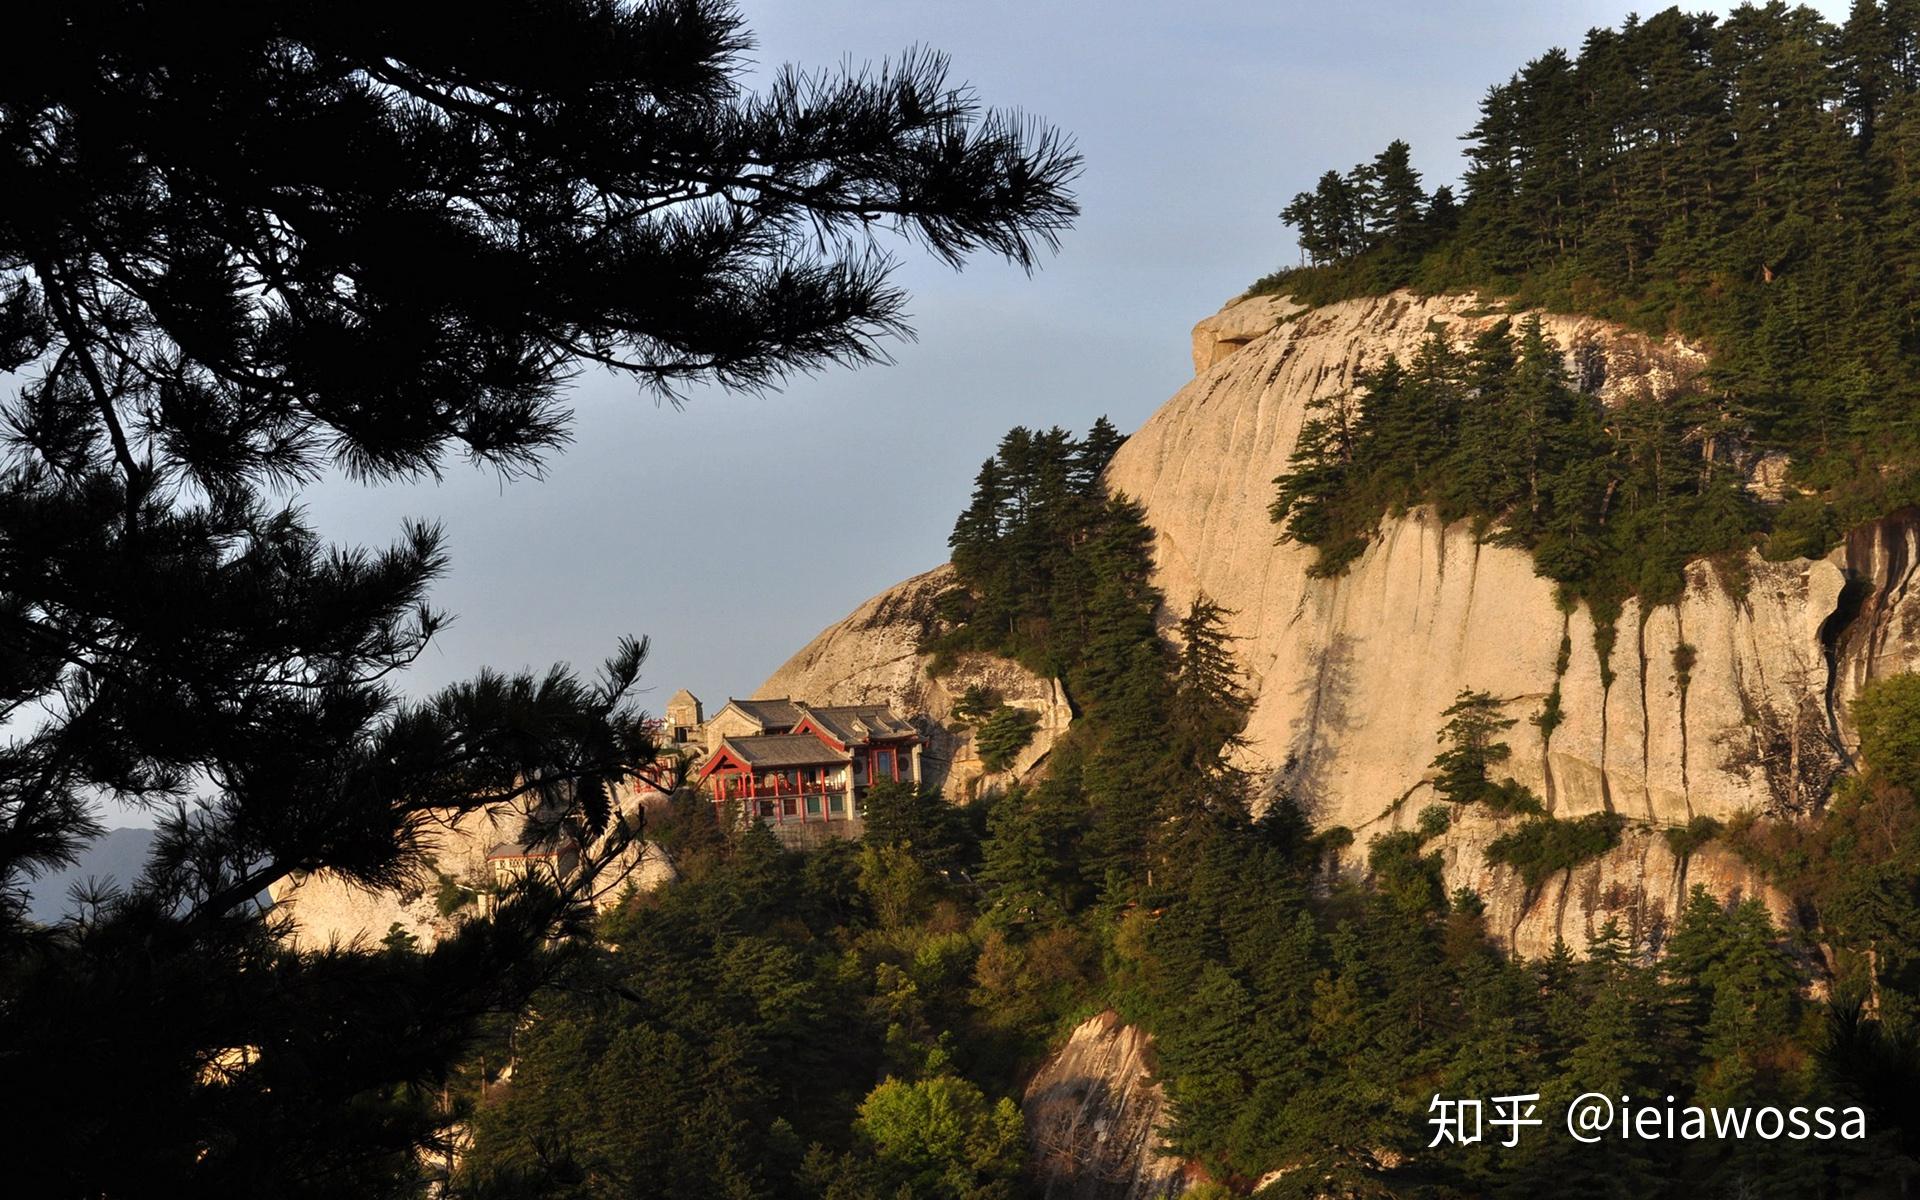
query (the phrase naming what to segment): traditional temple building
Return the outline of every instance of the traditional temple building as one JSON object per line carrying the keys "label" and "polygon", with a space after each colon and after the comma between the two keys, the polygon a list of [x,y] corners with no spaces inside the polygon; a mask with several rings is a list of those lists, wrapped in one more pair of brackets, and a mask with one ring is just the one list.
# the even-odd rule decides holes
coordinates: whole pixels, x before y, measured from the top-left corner
{"label": "traditional temple building", "polygon": [[801,718],[800,705],[788,699],[739,700],[731,699],[701,726],[708,753],[717,750],[721,742],[728,737],[787,734],[792,731]]}
{"label": "traditional temple building", "polygon": [[734,806],[742,820],[757,818],[774,826],[777,832],[852,836],[858,833],[864,795],[872,783],[888,781],[920,782],[921,739],[916,728],[882,705],[814,706],[786,699],[731,701],[707,723],[711,749],[695,778],[724,816]]}
{"label": "traditional temple building", "polygon": [[687,689],[682,688],[667,701],[665,718],[662,724],[663,741],[673,746],[680,747],[699,742],[704,736],[705,720],[701,700]]}
{"label": "traditional temple building", "polygon": [[496,891],[503,891],[524,877],[536,876],[555,888],[565,885],[579,866],[582,847],[571,836],[559,835],[540,844],[501,842],[490,848],[486,859]]}

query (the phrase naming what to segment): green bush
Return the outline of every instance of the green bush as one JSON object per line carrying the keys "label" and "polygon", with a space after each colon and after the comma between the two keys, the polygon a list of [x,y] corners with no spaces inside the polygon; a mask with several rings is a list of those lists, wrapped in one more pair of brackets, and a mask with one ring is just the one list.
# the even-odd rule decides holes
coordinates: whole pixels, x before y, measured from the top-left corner
{"label": "green bush", "polygon": [[1698,663],[1698,649],[1689,643],[1681,642],[1674,647],[1672,659],[1677,684],[1683,691],[1690,685],[1692,668]]}
{"label": "green bush", "polygon": [[1874,774],[1897,786],[1920,794],[1920,674],[1903,674],[1871,682],[1862,691],[1854,704],[1853,715],[1861,737],[1861,752]]}
{"label": "green bush", "polygon": [[1321,853],[1339,853],[1354,845],[1355,836],[1352,830],[1345,826],[1332,826],[1323,830],[1314,837],[1315,848]]}
{"label": "green bush", "polygon": [[1443,896],[1442,862],[1438,854],[1421,854],[1422,837],[1413,831],[1400,831],[1375,837],[1369,844],[1367,862],[1376,888],[1412,911],[1434,907]]}
{"label": "green bush", "polygon": [[1624,822],[1616,813],[1597,813],[1569,822],[1546,816],[1534,817],[1488,845],[1487,858],[1490,863],[1509,866],[1519,872],[1529,889],[1536,888],[1549,877],[1598,857],[1617,845]]}
{"label": "green bush", "polygon": [[1543,803],[1532,791],[1511,778],[1507,778],[1496,784],[1489,784],[1479,795],[1480,802],[1497,815],[1504,816],[1529,815],[1542,815],[1546,812]]}
{"label": "green bush", "polygon": [[1452,817],[1449,805],[1436,803],[1425,806],[1418,815],[1416,829],[1423,840],[1429,839],[1443,835],[1450,828]]}
{"label": "green bush", "polygon": [[989,772],[1003,771],[1009,768],[1017,756],[1032,740],[1039,723],[1039,716],[1030,710],[1003,705],[981,725],[974,742],[983,764]]}
{"label": "green bush", "polygon": [[1720,822],[1709,816],[1695,816],[1686,825],[1669,827],[1664,832],[1664,837],[1675,856],[1685,857],[1719,836],[1723,828]]}
{"label": "green bush", "polygon": [[976,684],[968,687],[959,701],[955,703],[952,710],[954,717],[968,724],[979,724],[995,715],[1004,706],[1002,698],[995,690]]}
{"label": "green bush", "polygon": [[450,918],[454,913],[472,903],[476,897],[475,892],[463,885],[451,875],[441,874],[435,896],[435,907],[441,917]]}
{"label": "green bush", "polygon": [[1840,533],[1832,507],[1816,498],[1802,496],[1789,501],[1774,514],[1771,530],[1765,548],[1765,557],[1773,561],[1820,556],[1837,541]]}
{"label": "green bush", "polygon": [[940,1076],[913,1083],[889,1077],[875,1088],[861,1104],[855,1130],[908,1194],[956,1198],[976,1195],[981,1188],[1017,1178],[1024,1159],[1025,1125],[1018,1108],[1006,1097],[990,1103],[976,1085],[954,1076]]}

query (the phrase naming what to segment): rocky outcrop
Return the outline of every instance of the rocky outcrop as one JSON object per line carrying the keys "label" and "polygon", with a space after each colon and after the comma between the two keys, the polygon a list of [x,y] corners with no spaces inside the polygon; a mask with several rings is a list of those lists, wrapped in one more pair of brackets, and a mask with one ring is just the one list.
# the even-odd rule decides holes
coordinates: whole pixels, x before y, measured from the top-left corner
{"label": "rocky outcrop", "polygon": [[[297,949],[322,949],[330,945],[376,945],[395,927],[416,939],[421,950],[429,949],[480,909],[493,882],[486,855],[498,843],[518,840],[524,830],[525,816],[508,805],[471,813],[431,827],[422,837],[431,865],[408,886],[400,889],[368,889],[328,871],[292,874],[268,889],[276,919],[290,922],[290,944]],[[647,891],[674,877],[674,868],[663,852],[649,841],[633,842],[598,878],[606,882],[594,899],[601,908],[617,903],[628,882]],[[437,896],[443,877],[473,894],[472,900],[443,913]]]}
{"label": "rocky outcrop", "polygon": [[[1309,807],[1318,825],[1351,827],[1360,842],[1402,824],[1432,797],[1428,776],[1443,711],[1464,687],[1494,693],[1512,719],[1510,771],[1564,818],[1611,810],[1653,832],[1701,816],[1808,809],[1846,766],[1853,735],[1847,707],[1866,681],[1920,665],[1920,514],[1901,513],[1860,530],[1824,559],[1692,566],[1679,603],[1647,610],[1632,601],[1608,630],[1582,605],[1564,611],[1524,551],[1480,544],[1469,529],[1418,510],[1385,521],[1367,551],[1339,579],[1310,578],[1311,548],[1279,543],[1267,512],[1274,477],[1285,469],[1310,400],[1355,388],[1356,375],[1393,353],[1409,359],[1429,332],[1463,342],[1508,314],[1472,296],[1422,297],[1404,293],[1305,309],[1282,297],[1245,298],[1194,328],[1195,377],[1125,443],[1107,471],[1108,486],[1141,502],[1156,533],[1156,579],[1174,615],[1202,593],[1223,606],[1254,696],[1245,756]],[[927,680],[915,648],[950,577],[944,567],[883,594],[817,639],[769,681],[766,693],[897,698],[905,707],[937,712],[960,689]],[[1678,340],[1657,340],[1593,319],[1545,314],[1544,328],[1566,351],[1572,378],[1606,405],[1671,395],[1706,368],[1703,352]],[[1571,887],[1605,893],[1637,872],[1649,897],[1684,895],[1682,881],[1704,878],[1648,841],[1644,856],[1624,846]],[[1481,871],[1473,853],[1452,855],[1454,881],[1515,890]],[[1777,458],[1751,462],[1755,490],[1775,495],[1785,486]],[[1547,732],[1531,721],[1557,690],[1563,720]],[[1050,685],[1030,677],[1009,684],[1038,704]],[[1524,948],[1538,945],[1533,916],[1512,923]],[[1513,899],[1560,909],[1562,896]]]}
{"label": "rocky outcrop", "polygon": [[[1108,485],[1141,501],[1156,532],[1157,580],[1175,613],[1201,593],[1224,605],[1257,697],[1247,733],[1251,760],[1274,770],[1323,824],[1346,824],[1364,839],[1426,775],[1443,711],[1463,686],[1493,692],[1516,719],[1511,769],[1561,816],[1606,810],[1661,824],[1758,808],[1804,807],[1840,765],[1830,733],[1846,734],[1845,705],[1864,680],[1920,662],[1915,632],[1920,616],[1910,592],[1916,522],[1901,516],[1860,533],[1828,559],[1772,564],[1753,556],[1728,577],[1696,563],[1679,604],[1645,611],[1631,602],[1616,624],[1609,652],[1584,606],[1565,613],[1525,552],[1481,545],[1464,526],[1446,526],[1422,510],[1391,521],[1345,576],[1310,579],[1311,547],[1278,544],[1266,511],[1273,478],[1285,468],[1309,400],[1353,388],[1356,374],[1394,352],[1406,358],[1431,330],[1462,341],[1501,317],[1470,297],[1417,298],[1403,293],[1294,313],[1267,301],[1267,333],[1247,338],[1248,315],[1231,323],[1238,348],[1208,365],[1118,451]],[[1590,319],[1546,316],[1546,329],[1568,352],[1575,375],[1606,404],[1668,394],[1703,369],[1702,354],[1679,341],[1657,342]],[[1528,722],[1557,686],[1565,720],[1546,737]]]}
{"label": "rocky outcrop", "polygon": [[[922,758],[923,775],[952,799],[964,800],[986,786],[1003,785],[1032,773],[1072,721],[1072,707],[1059,680],[1044,679],[1011,660],[984,654],[959,654],[936,678],[928,672],[933,657],[920,651],[923,639],[938,627],[937,599],[956,582],[951,566],[943,566],[913,578],[865,602],[847,618],[820,633],[755,691],[756,697],[801,697],[814,704],[886,703],[902,714],[913,714],[926,740]],[[973,731],[953,717],[953,706],[972,686],[984,687],[1010,706],[1028,709],[1038,717],[1034,737],[1006,771],[989,774],[973,746]]]}
{"label": "rocky outcrop", "polygon": [[[1405,359],[1431,330],[1462,342],[1502,317],[1471,297],[1418,298],[1404,293],[1299,312],[1279,300],[1241,301],[1195,329],[1196,377],[1121,448],[1106,476],[1110,487],[1141,502],[1156,533],[1156,579],[1174,613],[1202,593],[1224,606],[1255,696],[1246,755],[1310,808],[1318,824],[1350,826],[1360,840],[1404,824],[1424,800],[1442,712],[1463,687],[1492,692],[1515,720],[1509,769],[1562,817],[1613,810],[1645,826],[1610,856],[1535,895],[1489,872],[1474,844],[1448,848],[1450,884],[1479,886],[1521,952],[1536,952],[1563,931],[1576,948],[1607,898],[1645,897],[1638,920],[1671,916],[1690,882],[1752,893],[1759,885],[1722,853],[1705,851],[1691,867],[1668,853],[1656,827],[1749,810],[1804,811],[1824,795],[1852,744],[1846,706],[1867,680],[1920,665],[1920,605],[1913,593],[1920,523],[1910,512],[1864,527],[1826,559],[1768,563],[1755,556],[1727,571],[1695,563],[1678,604],[1646,610],[1631,601],[1607,634],[1583,605],[1565,612],[1523,551],[1481,545],[1464,526],[1446,526],[1425,510],[1385,521],[1366,553],[1339,579],[1311,579],[1312,548],[1278,543],[1266,511],[1274,477],[1285,470],[1309,400],[1354,388],[1356,375],[1394,353]],[[1545,329],[1567,351],[1572,375],[1605,404],[1670,394],[1702,371],[1703,355],[1680,341],[1657,342],[1595,320],[1546,315]],[[1557,690],[1564,720],[1546,733],[1530,721]],[[1760,485],[1777,489],[1777,469],[1762,461]]]}
{"label": "rocky outcrop", "polygon": [[1229,304],[1218,313],[1197,323],[1192,333],[1192,355],[1195,373],[1200,374],[1258,338],[1263,337],[1280,324],[1306,312],[1307,308],[1284,296],[1247,297]]}
{"label": "rocky outcrop", "polygon": [[1665,944],[1693,886],[1700,885],[1727,903],[1755,897],[1767,905],[1777,924],[1786,927],[1794,919],[1785,897],[1767,885],[1756,869],[1724,844],[1712,840],[1685,855],[1676,853],[1662,829],[1642,824],[1626,826],[1619,846],[1606,855],[1557,873],[1530,889],[1516,870],[1487,862],[1486,847],[1513,825],[1478,813],[1461,813],[1447,833],[1425,844],[1425,851],[1440,853],[1450,887],[1469,887],[1486,902],[1486,927],[1519,955],[1533,959],[1549,953],[1560,938],[1578,955],[1610,919],[1633,944],[1659,951]]}
{"label": "rocky outcrop", "polygon": [[1920,596],[1916,596],[1916,570],[1920,570],[1920,511],[1908,510],[1854,530],[1830,559],[1840,567],[1847,581],[1826,634],[1830,669],[1829,714],[1844,744],[1852,745],[1856,739],[1848,713],[1852,700],[1869,680],[1912,669],[1920,656]]}
{"label": "rocky outcrop", "polygon": [[1158,1132],[1165,1113],[1165,1096],[1151,1076],[1151,1038],[1109,1010],[1077,1026],[1065,1045],[1046,1060],[1027,1088],[1022,1103],[1032,1147],[1032,1168],[1039,1195],[1051,1200],[1148,1200],[1179,1195],[1187,1183],[1181,1162],[1160,1152],[1165,1146]]}

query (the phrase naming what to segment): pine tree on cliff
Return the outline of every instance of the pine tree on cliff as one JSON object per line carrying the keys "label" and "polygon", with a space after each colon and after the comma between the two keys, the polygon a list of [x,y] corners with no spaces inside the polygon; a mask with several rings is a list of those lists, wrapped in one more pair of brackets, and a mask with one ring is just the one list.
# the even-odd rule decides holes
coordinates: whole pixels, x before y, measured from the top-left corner
{"label": "pine tree on cliff", "polygon": [[1269,508],[1270,519],[1283,527],[1283,540],[1296,541],[1317,547],[1321,552],[1309,572],[1318,575],[1335,575],[1364,548],[1366,531],[1353,529],[1342,504],[1355,473],[1355,461],[1359,448],[1357,429],[1360,407],[1352,394],[1343,392],[1310,400],[1286,471],[1275,478],[1276,495]]}
{"label": "pine tree on cliff", "polygon": [[[1078,445],[1067,431],[1057,426],[1034,436],[1032,447],[1032,471],[1024,522],[1009,538],[1010,569],[1020,583],[1023,616],[1042,629],[1052,616],[1055,581],[1070,568],[1079,532],[1084,526],[1087,511],[1072,480]],[[1050,628],[1046,640],[1052,640]]]}
{"label": "pine tree on cliff", "polygon": [[[1116,497],[1106,502],[1085,550],[1094,581],[1088,605],[1090,635],[1071,683],[1088,708],[1101,708],[1103,721],[1122,705],[1138,695],[1133,652],[1144,647],[1159,655],[1162,649],[1153,617],[1161,599],[1151,580],[1153,534],[1139,505],[1124,497]],[[1162,685],[1166,678],[1165,659],[1157,659]]]}
{"label": "pine tree on cliff", "polygon": [[1003,508],[1006,503],[998,458],[992,457],[984,461],[977,474],[969,506],[957,519],[948,542],[954,567],[963,578],[982,590],[990,588],[999,563]]}
{"label": "pine tree on cliff", "polygon": [[1126,439],[1125,435],[1121,435],[1105,415],[1097,418],[1080,444],[1075,457],[1073,477],[1076,489],[1083,496],[1097,499],[1100,495],[1100,476]]}
{"label": "pine tree on cliff", "polygon": [[1355,485],[1395,507],[1410,501],[1418,475],[1419,459],[1411,450],[1420,439],[1428,417],[1414,408],[1415,393],[1407,373],[1396,356],[1390,354],[1377,368],[1356,373],[1356,385],[1365,390],[1355,427],[1355,474],[1364,477],[1365,482]]}
{"label": "pine tree on cliff", "polygon": [[1386,441],[1386,453],[1405,463],[1406,474],[1416,482],[1416,495],[1423,499],[1436,490],[1431,476],[1454,450],[1459,436],[1464,366],[1460,355],[1446,338],[1432,333],[1423,340],[1409,368],[1405,400],[1397,406],[1396,421],[1384,424],[1381,435]]}
{"label": "pine tree on cliff", "polygon": [[1250,704],[1230,647],[1234,639],[1223,628],[1226,611],[1203,595],[1195,599],[1176,627],[1177,648],[1164,751],[1172,771],[1159,807],[1154,840],[1155,859],[1168,887],[1177,887],[1180,876],[1194,867],[1208,842],[1218,838],[1243,836],[1249,826],[1253,778],[1232,759],[1245,742],[1241,737]]}
{"label": "pine tree on cliff", "polygon": [[1076,910],[1083,889],[1073,860],[1084,813],[1078,797],[1069,795],[1051,778],[1032,789],[1016,786],[997,798],[988,810],[987,835],[981,846],[982,862],[977,878],[988,894],[994,919],[1018,925],[1047,925]]}
{"label": "pine tree on cliff", "polygon": [[872,846],[907,849],[914,859],[930,870],[943,870],[961,863],[965,849],[960,810],[945,800],[937,790],[907,782],[886,780],[872,785],[864,800],[863,842]]}
{"label": "pine tree on cliff", "polygon": [[1439,772],[1434,787],[1454,803],[1469,803],[1486,798],[1494,786],[1489,771],[1509,758],[1511,750],[1499,736],[1518,722],[1501,715],[1500,702],[1489,693],[1462,688],[1454,703],[1441,713],[1445,721],[1438,736],[1444,747],[1431,764]]}
{"label": "pine tree on cliff", "polygon": [[1236,639],[1224,629],[1225,617],[1233,615],[1205,595],[1197,596],[1176,626],[1177,652],[1174,702],[1177,709],[1168,734],[1182,769],[1203,776],[1220,770],[1223,756],[1245,744],[1240,736],[1251,703],[1230,645]]}
{"label": "pine tree on cliff", "polygon": [[1149,839],[1160,797],[1171,771],[1164,749],[1171,693],[1171,663],[1154,621],[1161,597],[1151,582],[1152,533],[1139,506],[1121,495],[1107,501],[1086,550],[1093,580],[1088,609],[1089,636],[1068,681],[1087,711],[1096,741],[1085,768],[1084,784],[1095,817],[1088,838],[1088,878],[1115,898],[1146,876]]}
{"label": "pine tree on cliff", "polygon": [[[1028,266],[1070,221],[1077,158],[1049,128],[980,107],[930,53],[852,77],[783,74],[760,96],[741,86],[750,37],[732,7],[718,2],[348,6],[82,3],[16,13],[10,32],[25,47],[0,94],[10,184],[0,198],[0,333],[11,456],[0,473],[0,711],[37,713],[0,748],[0,1056],[36,1093],[9,1133],[35,1151],[13,1164],[10,1185],[25,1194],[380,1194],[417,1182],[416,1148],[441,1122],[429,1103],[485,1013],[515,1011],[556,964],[551,939],[581,914],[580,897],[527,888],[429,954],[290,953],[256,907],[261,891],[296,872],[332,871],[360,884],[397,885],[418,877],[430,828],[447,813],[523,798],[545,806],[535,836],[588,839],[615,831],[608,793],[654,754],[632,696],[644,646],[625,642],[600,676],[487,674],[423,702],[402,702],[393,682],[442,626],[425,593],[446,562],[438,530],[421,525],[379,552],[327,547],[283,493],[335,471],[370,482],[435,475],[456,455],[509,475],[534,473],[567,436],[562,386],[583,365],[606,366],[657,396],[704,382],[753,388],[823,365],[865,363],[902,323],[903,298],[869,232],[891,227],[952,264],[984,249]],[[27,926],[18,903],[23,878],[66,861],[97,830],[102,795],[147,811],[160,825],[150,869],[128,890],[52,933]]]}
{"label": "pine tree on cliff", "polygon": [[1476,336],[1468,352],[1463,377],[1464,388],[1458,441],[1443,470],[1442,502],[1449,516],[1480,515],[1483,519],[1505,513],[1517,496],[1514,473],[1508,452],[1510,440],[1505,418],[1507,388],[1516,364],[1510,323],[1503,319]]}
{"label": "pine tree on cliff", "polygon": [[1372,196],[1372,223],[1375,235],[1385,245],[1396,248],[1415,249],[1423,231],[1428,198],[1420,185],[1420,176],[1410,162],[1411,148],[1407,142],[1396,139],[1374,159],[1371,170],[1374,182]]}

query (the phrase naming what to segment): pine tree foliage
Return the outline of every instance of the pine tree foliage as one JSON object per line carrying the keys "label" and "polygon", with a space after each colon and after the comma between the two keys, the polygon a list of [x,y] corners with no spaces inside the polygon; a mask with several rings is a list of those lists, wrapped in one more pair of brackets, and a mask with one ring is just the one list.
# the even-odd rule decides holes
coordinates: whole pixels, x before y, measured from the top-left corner
{"label": "pine tree foliage", "polygon": [[[1106,495],[1099,476],[1124,439],[1103,416],[1078,441],[1058,426],[1040,433],[1020,426],[1009,432],[978,472],[969,505],[957,519],[948,544],[962,585],[942,600],[954,626],[932,645],[937,652],[990,649],[1009,654],[1046,675],[1064,675],[1080,653],[1078,643],[1093,636],[1094,610],[1115,598],[1096,599],[1103,563],[1108,564],[1107,586],[1115,586],[1112,570],[1125,571],[1141,551],[1130,542],[1147,538],[1136,507]],[[1133,589],[1146,586],[1144,578],[1137,578]]]}
{"label": "pine tree foliage", "polygon": [[[1635,432],[1613,426],[1592,450],[1675,479],[1765,447],[1789,452],[1805,495],[1776,511],[1741,515],[1725,490],[1685,485],[1705,506],[1642,495],[1641,515],[1592,505],[1610,480],[1559,480],[1577,494],[1558,497],[1529,485],[1523,511],[1500,488],[1455,513],[1515,525],[1551,579],[1576,578],[1581,559],[1631,559],[1636,534],[1652,538],[1661,558],[1705,556],[1740,543],[1756,517],[1772,528],[1773,555],[1818,554],[1846,527],[1920,500],[1917,442],[1920,270],[1914,163],[1920,162],[1920,12],[1907,0],[1859,0],[1837,26],[1809,8],[1776,2],[1741,5],[1724,17],[1670,9],[1591,31],[1575,53],[1552,49],[1488,91],[1468,141],[1463,196],[1425,195],[1398,142],[1368,166],[1325,177],[1281,214],[1297,231],[1310,266],[1269,276],[1255,287],[1318,302],[1409,286],[1421,292],[1473,291],[1705,340],[1712,354],[1710,405],[1686,396],[1678,413],[1635,413]],[[1336,539],[1300,538],[1335,550],[1322,561],[1338,566],[1381,505],[1367,497]],[[1502,444],[1489,467],[1510,480],[1541,464],[1527,430],[1515,430],[1529,445]],[[1625,569],[1612,571],[1630,590],[1652,585]],[[1546,504],[1561,516],[1538,521]]]}
{"label": "pine tree foliage", "polygon": [[[509,475],[537,474],[568,434],[562,388],[584,366],[602,366],[659,396],[702,382],[753,388],[827,365],[869,362],[904,325],[883,236],[897,236],[952,264],[983,250],[1031,267],[1071,220],[1077,156],[1054,129],[981,103],[929,52],[865,70],[775,72],[760,92],[742,80],[752,40],[734,7],[713,0],[528,5],[93,4],[23,9],[9,25],[20,59],[0,86],[0,370],[9,374],[0,491],[0,909],[0,1058],[41,1086],[14,1136],[36,1148],[11,1181],[29,1194],[382,1194],[417,1182],[416,1147],[438,1135],[437,1089],[487,1014],[512,1011],[561,964],[552,939],[575,926],[591,885],[516,890],[432,951],[291,953],[259,896],[298,873],[326,871],[358,884],[423,886],[423,845],[434,822],[508,802],[533,810],[528,838],[583,841],[593,865],[632,837],[610,798],[656,751],[634,698],[645,643],[624,642],[600,672],[488,673],[429,698],[404,699],[397,681],[445,623],[426,596],[446,562],[439,529],[420,523],[383,551],[329,547],[286,499],[288,490],[336,474],[371,482],[436,475],[457,455]],[[25,879],[73,859],[107,799],[150,812],[160,830],[150,867],[120,896],[95,896],[56,930],[29,927],[19,901]],[[660,1062],[685,1051],[654,1040],[629,1051]]]}
{"label": "pine tree foliage", "polygon": [[1719,443],[1717,417],[1704,396],[1689,393],[1666,401],[1632,400],[1606,411],[1568,377],[1562,353],[1534,316],[1515,329],[1502,320],[1461,351],[1434,332],[1423,342],[1410,367],[1392,356],[1357,377],[1358,392],[1314,398],[1269,512],[1287,539],[1316,547],[1313,575],[1338,575],[1365,551],[1382,516],[1430,504],[1447,520],[1469,519],[1498,542],[1530,549],[1538,571],[1608,613],[1635,593],[1657,603],[1678,596],[1684,563],[1699,555],[1737,552],[1749,543],[1763,516],[1743,494],[1738,474],[1703,451]]}
{"label": "pine tree foliage", "polygon": [[1434,788],[1454,803],[1472,803],[1483,799],[1494,786],[1490,771],[1511,757],[1511,748],[1498,736],[1518,722],[1501,715],[1501,703],[1489,693],[1462,688],[1454,703],[1441,713],[1444,721],[1438,736],[1444,747],[1431,764],[1439,772]]}
{"label": "pine tree foliage", "polygon": [[976,736],[976,743],[983,766],[991,772],[1004,771],[1012,765],[1016,757],[1031,742],[1040,722],[1039,716],[1029,709],[1003,705],[982,724]]}

